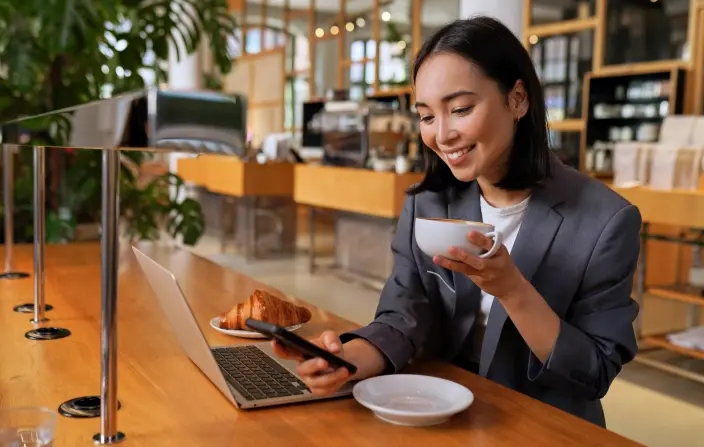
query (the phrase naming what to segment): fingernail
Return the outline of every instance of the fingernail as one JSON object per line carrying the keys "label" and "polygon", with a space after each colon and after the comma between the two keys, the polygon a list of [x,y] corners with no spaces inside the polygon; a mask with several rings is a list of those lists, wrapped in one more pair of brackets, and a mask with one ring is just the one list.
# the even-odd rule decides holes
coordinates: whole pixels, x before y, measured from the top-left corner
{"label": "fingernail", "polygon": [[341,349],[341,347],[339,343],[337,342],[332,342],[329,346],[330,349],[336,351]]}

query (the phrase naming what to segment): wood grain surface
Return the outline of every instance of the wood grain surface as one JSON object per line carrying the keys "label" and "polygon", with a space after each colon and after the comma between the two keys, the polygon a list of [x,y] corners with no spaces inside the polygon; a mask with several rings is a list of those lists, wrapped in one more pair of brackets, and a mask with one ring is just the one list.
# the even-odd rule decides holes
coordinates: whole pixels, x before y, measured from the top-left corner
{"label": "wood grain surface", "polygon": [[[466,385],[475,395],[474,405],[444,425],[428,428],[406,428],[385,424],[351,398],[246,411],[236,410],[189,360],[180,349],[128,245],[120,247],[118,324],[119,330],[119,398],[122,404],[118,419],[118,429],[127,435],[124,446],[325,446],[509,446],[629,446],[635,443],[556,409],[447,364],[425,364],[414,367],[413,372],[443,377]],[[50,341],[30,341],[23,336],[32,327],[27,314],[13,313],[13,306],[33,300],[32,279],[0,281],[0,409],[16,406],[38,405],[56,409],[62,402],[75,397],[100,393],[100,248],[93,243],[46,247],[46,301],[55,307],[47,324],[72,330],[71,337]],[[252,279],[181,250],[145,245],[140,247],[173,272],[178,279],[211,346],[244,342],[219,333],[207,326],[209,319],[244,299],[258,287],[304,305]],[[92,445],[92,437],[99,429],[98,419],[78,420],[59,417],[55,447]],[[304,336],[313,336],[327,328],[345,332],[355,325],[310,305],[314,318],[298,332]],[[32,253],[30,245],[15,247],[15,268],[31,272]]]}

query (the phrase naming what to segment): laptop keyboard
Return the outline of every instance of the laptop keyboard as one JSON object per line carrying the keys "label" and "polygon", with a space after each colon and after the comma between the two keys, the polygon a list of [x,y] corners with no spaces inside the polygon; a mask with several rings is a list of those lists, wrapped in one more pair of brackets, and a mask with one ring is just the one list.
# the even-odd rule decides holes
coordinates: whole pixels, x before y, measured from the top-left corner
{"label": "laptop keyboard", "polygon": [[212,350],[214,356],[229,383],[248,400],[256,400],[301,395],[309,391],[303,382],[260,349],[252,345],[221,348]]}

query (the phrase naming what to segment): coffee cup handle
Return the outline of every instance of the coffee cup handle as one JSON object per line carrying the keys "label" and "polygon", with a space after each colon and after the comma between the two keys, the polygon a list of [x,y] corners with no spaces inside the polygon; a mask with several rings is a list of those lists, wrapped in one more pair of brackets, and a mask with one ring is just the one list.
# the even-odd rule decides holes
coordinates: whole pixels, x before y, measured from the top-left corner
{"label": "coffee cup handle", "polygon": [[494,240],[494,243],[491,249],[485,253],[478,256],[481,258],[489,258],[495,255],[498,250],[499,250],[503,243],[503,234],[499,231],[493,231],[483,235]]}

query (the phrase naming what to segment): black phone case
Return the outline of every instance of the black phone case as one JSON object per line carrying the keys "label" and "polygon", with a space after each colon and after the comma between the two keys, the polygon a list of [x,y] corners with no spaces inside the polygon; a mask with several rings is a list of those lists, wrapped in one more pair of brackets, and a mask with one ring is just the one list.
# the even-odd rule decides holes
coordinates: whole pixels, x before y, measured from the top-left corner
{"label": "black phone case", "polygon": [[255,319],[247,318],[245,324],[250,328],[270,338],[275,338],[283,345],[299,352],[307,359],[319,357],[324,359],[332,366],[337,368],[344,367],[352,374],[356,373],[357,369],[354,365],[346,361],[340,357],[316,346],[305,339],[277,325],[260,321]]}

